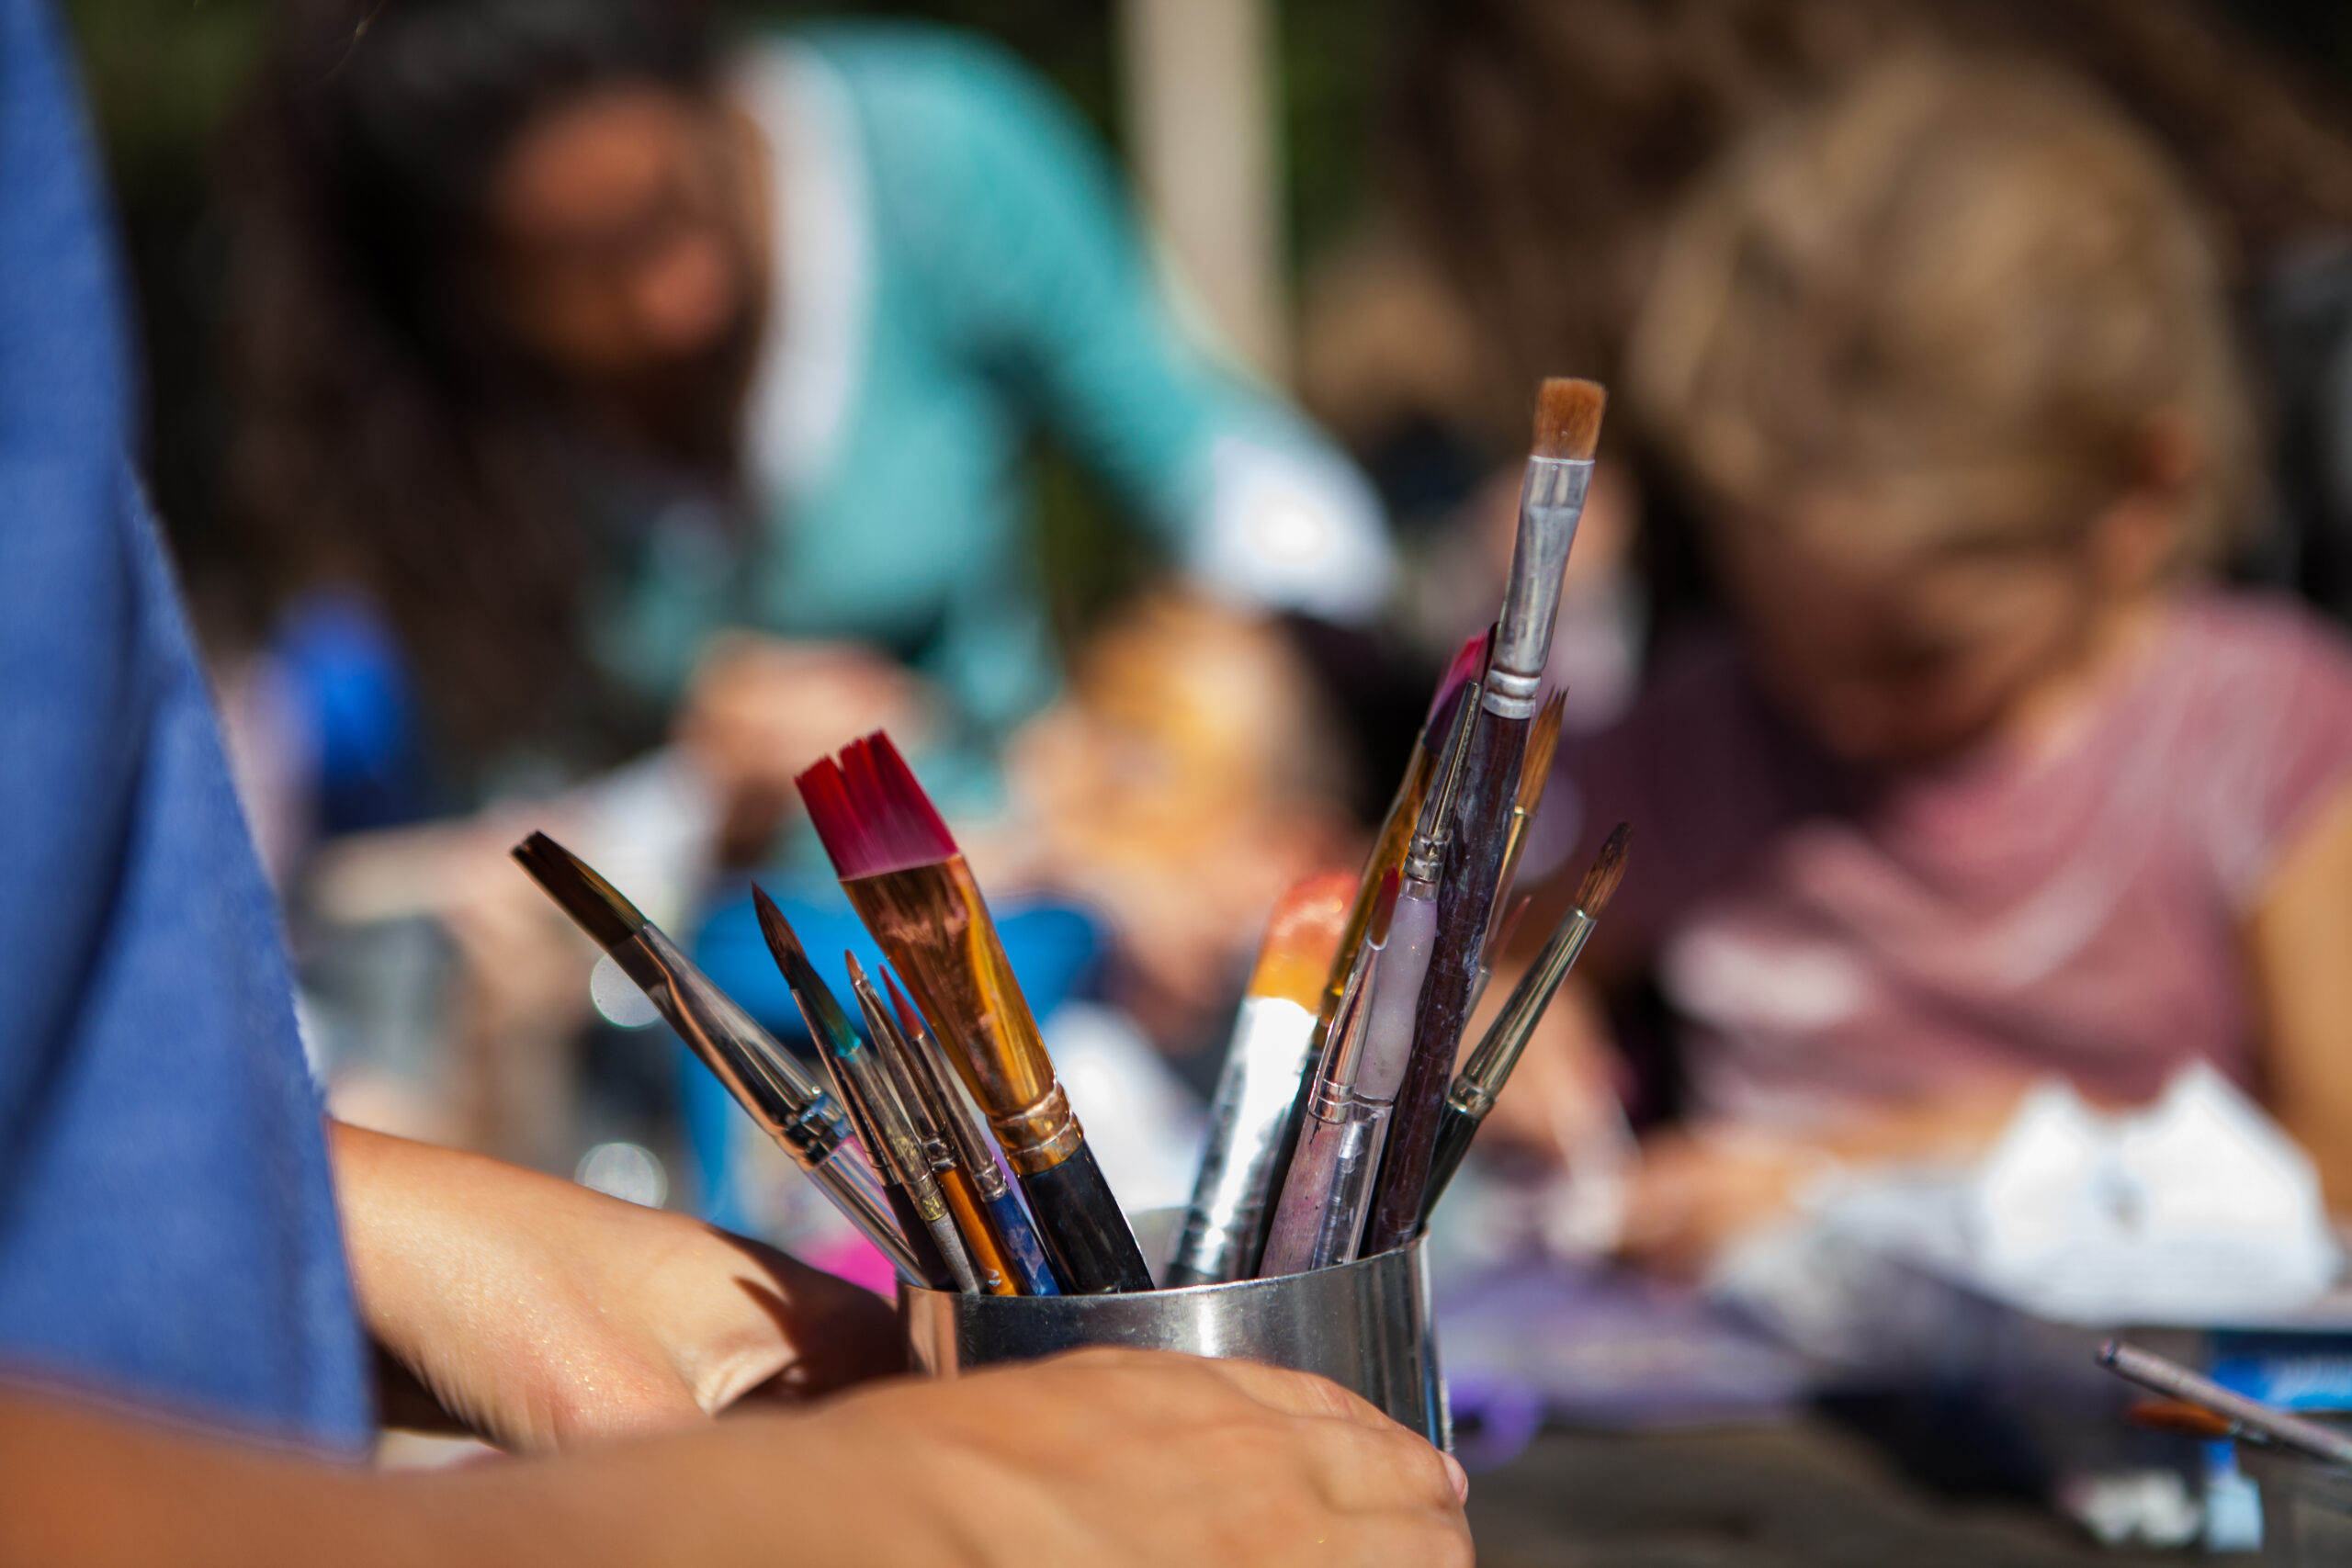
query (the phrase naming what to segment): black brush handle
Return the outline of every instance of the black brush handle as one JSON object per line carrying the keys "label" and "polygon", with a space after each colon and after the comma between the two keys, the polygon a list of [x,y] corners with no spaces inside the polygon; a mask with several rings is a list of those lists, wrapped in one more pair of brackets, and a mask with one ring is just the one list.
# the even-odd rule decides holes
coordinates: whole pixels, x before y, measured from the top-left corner
{"label": "black brush handle", "polygon": [[928,1288],[950,1292],[957,1287],[947,1264],[905,1187],[897,1181],[885,1181],[885,1193],[892,1213]]}
{"label": "black brush handle", "polygon": [[1425,1186],[1419,1229],[1426,1229],[1429,1219],[1464,1159],[1480,1122],[1450,1103],[1442,1107]]}
{"label": "black brush handle", "polygon": [[1469,745],[1450,846],[1439,878],[1437,938],[1417,1011],[1413,1049],[1397,1098],[1374,1201],[1358,1254],[1369,1258],[1404,1245],[1419,1228],[1440,1113],[1454,1073],[1456,1052],[1471,1011],[1484,941],[1497,893],[1531,720],[1481,714]]}
{"label": "black brush handle", "polygon": [[1136,1239],[1089,1148],[1082,1141],[1074,1152],[1057,1166],[1041,1172],[1017,1174],[1043,1246],[1067,1294],[1149,1292],[1155,1285]]}

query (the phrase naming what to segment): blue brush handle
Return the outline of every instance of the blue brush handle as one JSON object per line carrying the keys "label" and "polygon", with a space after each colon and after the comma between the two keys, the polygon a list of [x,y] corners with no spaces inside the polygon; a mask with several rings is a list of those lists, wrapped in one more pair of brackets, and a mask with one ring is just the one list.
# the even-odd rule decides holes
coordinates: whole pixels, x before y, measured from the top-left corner
{"label": "blue brush handle", "polygon": [[1016,1283],[1023,1294],[1046,1296],[1062,1293],[1039,1238],[1019,1198],[1009,1189],[987,1201],[988,1210],[1001,1233],[1009,1259],[1016,1271]]}

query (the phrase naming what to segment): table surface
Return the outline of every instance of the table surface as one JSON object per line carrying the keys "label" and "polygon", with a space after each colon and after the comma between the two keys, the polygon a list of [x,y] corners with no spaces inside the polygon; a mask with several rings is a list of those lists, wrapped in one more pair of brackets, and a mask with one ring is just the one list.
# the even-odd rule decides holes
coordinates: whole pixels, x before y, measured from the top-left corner
{"label": "table surface", "polygon": [[2178,1567],[2186,1558],[2104,1550],[2053,1513],[2014,1505],[1953,1502],[1933,1496],[1907,1482],[1866,1445],[1824,1421],[1804,1421],[1634,1436],[1549,1429],[1511,1464],[1474,1477],[1469,1509],[1482,1568],[1946,1568],[2017,1564],[2023,1568],[2098,1564],[2106,1568]]}

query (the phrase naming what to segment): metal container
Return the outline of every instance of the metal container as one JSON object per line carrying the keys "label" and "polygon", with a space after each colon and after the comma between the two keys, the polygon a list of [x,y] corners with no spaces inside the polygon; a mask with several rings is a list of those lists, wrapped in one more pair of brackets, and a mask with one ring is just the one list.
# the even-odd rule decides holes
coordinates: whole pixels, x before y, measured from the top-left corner
{"label": "metal container", "polygon": [[931,1376],[952,1376],[964,1369],[1035,1359],[1089,1346],[1117,1346],[1240,1359],[1317,1373],[1355,1393],[1443,1450],[1452,1449],[1451,1422],[1435,1344],[1424,1239],[1408,1247],[1357,1262],[1294,1276],[1136,1293],[1047,1297],[1006,1297],[900,1287],[901,1313],[914,1362]]}
{"label": "metal container", "polygon": [[2262,1562],[2293,1568],[2352,1562],[2352,1472],[2306,1456],[2247,1443],[2238,1444],[2239,1464],[2259,1485],[2263,1532]]}

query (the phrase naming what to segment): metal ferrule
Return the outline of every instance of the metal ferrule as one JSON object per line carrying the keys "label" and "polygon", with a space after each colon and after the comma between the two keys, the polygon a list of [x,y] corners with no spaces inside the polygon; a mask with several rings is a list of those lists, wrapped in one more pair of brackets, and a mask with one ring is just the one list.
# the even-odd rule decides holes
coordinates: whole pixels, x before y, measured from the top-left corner
{"label": "metal ferrule", "polygon": [[1442,770],[1436,784],[1426,795],[1400,871],[1400,894],[1419,898],[1432,898],[1452,836],[1452,824],[1477,712],[1475,700],[1482,689],[1479,682],[1472,682],[1467,690],[1441,764]]}
{"label": "metal ferrule", "polygon": [[641,988],[689,1048],[702,1060],[767,1135],[776,1142],[907,1279],[921,1279],[921,1269],[889,1213],[867,1156],[880,1158],[880,1150],[862,1149],[841,1101],[813,1080],[802,1066],[651,924],[609,952],[617,965]]}
{"label": "metal ferrule", "polygon": [[915,1146],[922,1169],[932,1171],[954,1169],[956,1163],[909,1056],[911,1048],[863,974],[852,969],[853,987],[866,1020],[870,1055],[880,1068],[880,1077],[897,1100],[905,1120],[905,1131]]}
{"label": "metal ferrule", "polygon": [[1463,1076],[1457,1077],[1448,1091],[1446,1104],[1452,1109],[1476,1121],[1482,1121],[1492,1109],[1498,1098],[1494,1092]]}
{"label": "metal ferrule", "polygon": [[[891,1163],[910,1192],[916,1192],[919,1188],[928,1188],[933,1201],[937,1201],[937,1191],[930,1174],[931,1169],[921,1148],[914,1140],[902,1134],[885,1131],[882,1134],[888,1143]],[[918,1196],[918,1208],[927,1220],[935,1216]]]}
{"label": "metal ferrule", "polygon": [[989,1121],[1008,1160],[1018,1173],[1034,1174],[1056,1168],[1080,1146],[1084,1137],[1060,1084],[1056,1081],[1042,1099],[1013,1113],[989,1116]]}
{"label": "metal ferrule", "polygon": [[928,1171],[922,1171],[917,1179],[906,1183],[907,1195],[932,1237],[958,1290],[974,1292],[979,1289],[979,1280],[939,1185]]}
{"label": "metal ferrule", "polygon": [[639,987],[691,1050],[729,1087],[765,1133],[784,1145],[804,1168],[829,1157],[851,1131],[838,1105],[773,1038],[684,954],[659,928],[650,924],[610,952],[616,964]]}
{"label": "metal ferrule", "polygon": [[951,1147],[951,1157],[967,1170],[982,1199],[991,1201],[1009,1193],[1010,1186],[957,1097],[959,1092],[949,1079],[936,1040],[929,1031],[919,1028],[908,1037],[908,1066]]}
{"label": "metal ferrule", "polygon": [[1503,1009],[1458,1076],[1456,1089],[1466,1083],[1480,1090],[1488,1109],[1513,1068],[1542,1016],[1580,953],[1598,922],[1582,909],[1575,909],[1561,923],[1536,961],[1513,989]]}
{"label": "metal ferrule", "polygon": [[1309,1113],[1320,1121],[1336,1124],[1350,1120],[1355,1100],[1352,1086],[1326,1080],[1317,1082],[1313,1089],[1308,1107]]}
{"label": "metal ferrule", "polygon": [[[946,1203],[935,1181],[925,1172],[919,1180],[906,1184],[910,1197],[919,1215],[930,1225],[937,1225],[948,1219]],[[907,1152],[912,1155],[911,1147]]]}
{"label": "metal ferrule", "polygon": [[847,1118],[830,1094],[821,1094],[797,1115],[780,1128],[780,1134],[796,1147],[809,1150],[811,1159],[824,1159],[853,1132]]}
{"label": "metal ferrule", "polygon": [[982,1200],[992,1204],[1010,1194],[1010,1185],[992,1157],[982,1152],[967,1168]]}
{"label": "metal ferrule", "polygon": [[1510,572],[1482,700],[1486,711],[1504,718],[1532,718],[1536,712],[1543,672],[1549,655],[1565,570],[1595,466],[1591,460],[1530,457],[1523,480],[1517,537]]}

